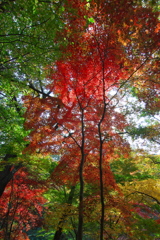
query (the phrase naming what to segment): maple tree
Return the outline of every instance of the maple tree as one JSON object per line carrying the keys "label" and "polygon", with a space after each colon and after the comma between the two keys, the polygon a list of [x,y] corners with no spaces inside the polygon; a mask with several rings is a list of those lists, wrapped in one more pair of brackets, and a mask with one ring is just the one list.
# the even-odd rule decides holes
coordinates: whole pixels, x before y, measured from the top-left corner
{"label": "maple tree", "polygon": [[[144,136],[132,127],[128,117],[130,113],[127,99],[133,95],[140,101],[146,104],[146,110],[154,115],[158,110],[158,79],[152,77],[157,73],[158,14],[150,8],[142,7],[140,1],[105,1],[101,0],[95,1],[68,0],[63,3],[53,0],[55,17],[58,22],[56,29],[51,36],[55,39],[54,44],[60,44],[61,58],[55,61],[51,59],[42,63],[44,46],[48,49],[51,43],[50,38],[48,46],[42,38],[38,45],[39,49],[36,53],[36,48],[31,49],[29,56],[33,54],[37,66],[47,65],[45,70],[48,74],[47,78],[38,80],[36,74],[30,74],[27,70],[27,76],[31,76],[31,80],[20,81],[19,77],[13,82],[20,82],[22,87],[25,86],[32,91],[30,96],[24,97],[25,106],[27,110],[25,115],[26,121],[24,126],[32,131],[26,140],[31,142],[23,153],[49,155],[55,159],[59,157],[58,163],[52,172],[50,182],[51,188],[56,189],[60,196],[63,188],[67,193],[64,201],[53,201],[46,215],[46,223],[53,226],[55,230],[54,240],[60,239],[65,229],[72,229],[77,240],[82,239],[90,235],[94,224],[95,231],[92,237],[98,239],[114,239],[124,234],[134,239],[133,233],[136,237],[135,219],[137,218],[136,211],[142,216],[142,211],[136,209],[144,207],[149,215],[152,204],[146,205],[146,201],[138,205],[139,195],[133,196],[130,187],[131,183],[125,179],[127,188],[118,185],[119,181],[114,174],[115,169],[113,165],[121,162],[122,155],[124,159],[123,166],[129,161],[131,148],[125,136],[126,133]],[[31,4],[33,12],[28,7],[29,18],[23,18],[35,20],[41,15],[45,1],[40,1]],[[136,182],[137,191],[141,192],[140,183],[153,186],[156,182],[144,180]],[[10,102],[17,106],[17,95],[13,94]],[[21,41],[15,47],[23,45],[23,35],[18,32]],[[148,136],[157,139],[157,131],[154,136],[150,131]],[[127,193],[132,197],[131,203],[126,197]],[[27,48],[37,45],[31,41]],[[33,34],[37,34],[36,29],[31,27]],[[47,4],[47,14],[52,9]],[[29,28],[24,27],[27,37]],[[48,195],[50,200],[52,194],[49,190]],[[148,192],[143,191],[143,195],[147,196]],[[35,17],[34,11],[40,11]],[[153,193],[152,199],[158,197]],[[5,91],[9,94],[13,89]],[[63,25],[60,19],[62,13]],[[23,61],[20,66],[26,65]],[[19,23],[19,18],[17,18],[17,26]],[[21,75],[23,69],[17,74]],[[41,28],[43,36],[45,32]],[[36,69],[31,67],[32,72]],[[127,105],[125,110],[123,104]],[[26,145],[24,140],[22,146]],[[37,167],[41,158],[37,163]],[[157,122],[155,128],[157,129]]]}
{"label": "maple tree", "polygon": [[[27,119],[26,124],[28,128],[33,130],[29,137],[31,150],[40,149],[41,152],[60,154],[62,159],[52,175],[57,174],[60,181],[73,187],[79,180],[80,185],[79,204],[79,222],[78,226],[77,239],[82,239],[82,230],[84,218],[84,195],[85,183],[91,183],[98,184],[100,190],[96,193],[100,196],[101,209],[100,232],[100,239],[103,239],[105,218],[106,199],[109,199],[111,189],[119,192],[109,166],[109,159],[116,158],[121,154],[125,154],[129,151],[129,145],[117,132],[122,131],[127,125],[124,115],[115,110],[120,100],[118,93],[126,87],[137,83],[132,77],[135,74],[151,59],[153,54],[157,49],[156,44],[158,39],[157,33],[156,14],[147,9],[141,8],[134,8],[134,4],[128,1],[124,3],[115,1],[108,3],[101,1],[95,6],[92,1],[88,3],[89,5],[88,9],[95,9],[95,15],[88,15],[89,19],[92,23],[82,32],[84,21],[80,22],[86,13],[87,6],[85,2],[77,1],[68,2],[71,7],[75,9],[79,13],[78,18],[74,18],[67,16],[68,24],[65,34],[69,43],[67,48],[68,56],[60,61],[57,61],[53,64],[50,77],[51,82],[47,87],[55,96],[44,99],[35,99],[31,97],[26,100],[27,113],[26,114]],[[117,13],[125,15],[120,19]],[[145,50],[149,45],[149,51]],[[85,5],[85,12],[82,12]]]}

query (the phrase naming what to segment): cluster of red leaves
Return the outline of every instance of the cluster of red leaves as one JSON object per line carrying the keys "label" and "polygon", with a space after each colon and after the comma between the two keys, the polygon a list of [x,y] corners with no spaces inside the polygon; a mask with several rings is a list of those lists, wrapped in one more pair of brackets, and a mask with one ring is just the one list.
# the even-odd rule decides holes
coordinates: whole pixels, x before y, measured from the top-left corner
{"label": "cluster of red leaves", "polygon": [[31,229],[38,226],[42,226],[42,214],[44,210],[44,206],[45,200],[42,196],[42,193],[46,190],[40,182],[36,181],[31,178],[30,179],[28,174],[25,169],[20,169],[14,176],[13,180],[11,180],[0,199],[0,228],[1,226],[0,234],[0,238],[3,239],[9,235],[11,240],[21,239],[27,239],[27,232]]}

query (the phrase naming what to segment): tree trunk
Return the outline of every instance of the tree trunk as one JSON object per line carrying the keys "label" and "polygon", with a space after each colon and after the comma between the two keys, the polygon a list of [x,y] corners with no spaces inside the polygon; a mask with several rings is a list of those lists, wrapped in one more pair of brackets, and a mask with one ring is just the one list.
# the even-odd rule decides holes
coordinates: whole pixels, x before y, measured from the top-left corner
{"label": "tree trunk", "polygon": [[85,158],[85,154],[84,147],[85,140],[84,123],[84,110],[85,109],[81,108],[82,114],[81,122],[82,132],[82,136],[81,153],[81,159],[79,173],[80,188],[79,199],[79,220],[78,227],[77,240],[82,240],[83,236],[83,203],[84,187],[83,170]]}

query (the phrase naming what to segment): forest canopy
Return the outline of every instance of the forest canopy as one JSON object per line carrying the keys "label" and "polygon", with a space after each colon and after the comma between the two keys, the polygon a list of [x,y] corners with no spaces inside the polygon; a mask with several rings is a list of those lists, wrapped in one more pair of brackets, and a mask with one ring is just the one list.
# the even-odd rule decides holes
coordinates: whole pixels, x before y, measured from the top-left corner
{"label": "forest canopy", "polygon": [[160,163],[159,151],[160,121],[159,111],[160,107],[159,90],[160,92],[159,69],[159,28],[158,1],[122,0],[54,0],[48,1],[34,0],[6,0],[0,2],[1,31],[0,36],[1,61],[0,66],[0,207],[0,239],[7,240],[21,239],[72,240],[112,240],[138,240],[157,240],[160,236],[160,181],[159,177]]}

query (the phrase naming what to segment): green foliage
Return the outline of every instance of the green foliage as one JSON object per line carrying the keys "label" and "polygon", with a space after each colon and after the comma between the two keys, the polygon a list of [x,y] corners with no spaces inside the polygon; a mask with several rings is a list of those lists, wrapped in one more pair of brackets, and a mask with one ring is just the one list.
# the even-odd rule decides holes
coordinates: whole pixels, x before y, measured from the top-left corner
{"label": "green foliage", "polygon": [[0,156],[4,156],[6,153],[15,154],[20,154],[24,147],[25,147],[26,143],[24,140],[24,138],[28,135],[29,131],[25,131],[23,126],[24,122],[24,118],[20,114],[16,112],[15,108],[10,105],[14,105],[13,104],[12,100],[9,105],[9,102],[8,104],[3,102],[2,104],[0,101],[0,110],[1,114],[0,119],[0,141],[1,145],[0,152]]}
{"label": "green foliage", "polygon": [[136,221],[133,227],[132,233],[133,239],[144,240],[151,240],[155,238],[156,237],[160,237],[160,227],[159,223],[154,220],[155,219],[147,218],[143,218],[138,215],[136,215],[135,218],[137,222],[136,224]]}
{"label": "green foliage", "polygon": [[63,6],[59,3],[53,2],[53,4],[43,1],[34,1],[30,0],[26,2],[19,0],[17,1],[11,1],[5,2],[3,6],[3,10],[0,17],[1,19],[1,33],[0,37],[1,41],[2,57],[2,68],[6,74],[5,69],[13,72],[11,68],[15,68],[19,74],[33,74],[38,76],[36,70],[38,70],[41,65],[45,66],[53,61],[55,57],[57,58],[58,43],[54,40],[56,32],[64,28],[64,24],[61,19],[61,15],[64,10]]}
{"label": "green foliage", "polygon": [[[42,154],[29,154],[25,153],[27,154],[23,154],[23,158],[21,159],[23,163],[23,165],[27,168],[31,175],[32,175],[40,180],[48,180],[51,174],[54,170],[54,169],[57,165],[57,162],[53,161],[53,159],[49,156],[45,156]],[[50,197],[50,194],[49,195]]]}
{"label": "green foliage", "polygon": [[[110,165],[116,179],[117,183],[123,184],[126,182],[131,182],[134,180],[143,180],[156,177],[152,174],[152,169],[154,174],[155,174],[155,169],[153,165],[151,168],[151,164],[148,164],[148,160],[143,159],[143,163],[140,157],[132,157],[130,158],[121,158],[112,162]],[[142,170],[143,167],[143,172]],[[157,170],[158,172],[158,169]]]}
{"label": "green foliage", "polygon": [[43,229],[35,228],[37,229],[33,229],[27,232],[28,235],[30,240],[53,240],[54,235],[54,231],[47,231],[42,228]]}
{"label": "green foliage", "polygon": [[157,0],[143,0],[145,1],[141,1],[143,5],[144,4],[146,6],[153,7],[151,8],[155,11],[158,11],[159,9],[159,1]]}

